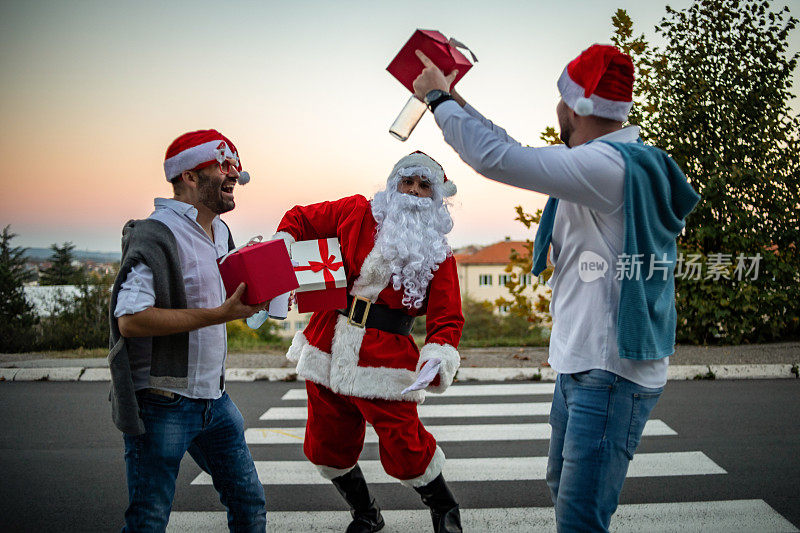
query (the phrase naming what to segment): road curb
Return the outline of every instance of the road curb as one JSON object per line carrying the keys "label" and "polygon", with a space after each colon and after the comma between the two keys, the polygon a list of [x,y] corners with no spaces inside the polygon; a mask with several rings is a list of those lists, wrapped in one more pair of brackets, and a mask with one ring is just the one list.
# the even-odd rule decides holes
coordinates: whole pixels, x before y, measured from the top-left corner
{"label": "road curb", "polygon": [[13,381],[78,381],[85,370],[83,367],[56,367],[54,368],[19,368],[13,377]]}
{"label": "road curb", "polygon": [[[797,378],[796,372],[799,364],[742,364],[720,365],[678,365],[670,366],[668,372],[668,380],[716,379],[758,379]],[[0,381],[110,381],[109,368],[57,367],[55,368],[0,368]],[[551,382],[555,380],[556,372],[550,367],[532,368],[461,367],[456,376],[457,381],[538,381]],[[226,370],[226,381],[233,382],[278,381],[294,381],[299,379],[294,368],[234,368]]]}

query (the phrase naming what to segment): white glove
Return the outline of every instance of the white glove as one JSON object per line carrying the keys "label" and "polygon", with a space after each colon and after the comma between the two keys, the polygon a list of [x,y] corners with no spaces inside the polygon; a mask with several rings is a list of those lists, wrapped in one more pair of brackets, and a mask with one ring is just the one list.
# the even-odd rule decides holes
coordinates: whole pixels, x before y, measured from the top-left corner
{"label": "white glove", "polygon": [[441,364],[441,358],[432,358],[425,363],[421,369],[416,380],[412,385],[401,391],[401,394],[406,394],[409,392],[422,389],[428,386],[435,378],[438,374]]}

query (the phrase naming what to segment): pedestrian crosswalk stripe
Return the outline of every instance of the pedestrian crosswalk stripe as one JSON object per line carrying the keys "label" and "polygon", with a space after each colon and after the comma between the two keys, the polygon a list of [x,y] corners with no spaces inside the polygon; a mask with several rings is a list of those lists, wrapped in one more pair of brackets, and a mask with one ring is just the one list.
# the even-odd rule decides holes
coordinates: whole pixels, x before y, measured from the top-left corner
{"label": "pedestrian crosswalk stripe", "polygon": [[[493,457],[489,458],[459,458],[447,460],[443,471],[445,479],[449,481],[496,481],[541,480],[545,479],[547,457]],[[688,452],[644,453],[635,455],[628,472],[628,477],[649,477],[722,474],[727,473],[703,453],[698,451]],[[322,478],[310,461],[255,461],[259,478],[264,485],[273,485],[326,484],[330,482]],[[364,460],[358,462],[369,483],[393,483],[398,481],[386,474],[378,460]],[[203,472],[192,481],[192,485],[210,485],[212,481],[209,475]]]}
{"label": "pedestrian crosswalk stripe", "polygon": [[[427,398],[448,397],[471,397],[486,396],[517,395],[553,395],[555,383],[513,383],[511,384],[473,385],[452,385],[441,394],[429,394]],[[297,388],[288,390],[283,396],[281,400],[307,400],[306,390],[301,388]]]}
{"label": "pedestrian crosswalk stripe", "polygon": [[[528,424],[491,424],[426,426],[427,430],[435,437],[438,442],[473,441],[510,441],[533,440],[546,440],[550,438],[550,427],[548,423],[530,423]],[[305,427],[281,428],[250,428],[245,430],[246,442],[250,445],[289,444],[300,444],[304,441]],[[664,436],[677,435],[677,433],[660,420],[648,420],[645,426],[643,436]],[[377,435],[372,427],[368,425],[365,438],[366,443],[378,443]]]}
{"label": "pedestrian crosswalk stripe", "polygon": [[[441,418],[454,417],[458,418],[485,417],[532,416],[549,415],[551,402],[526,402],[524,403],[500,403],[478,404],[447,404],[419,405],[418,410],[419,418]],[[274,407],[269,409],[261,416],[259,420],[302,420],[307,418],[307,407]]]}
{"label": "pedestrian crosswalk stripe", "polygon": [[[611,529],[618,533],[643,532],[684,533],[688,531],[731,533],[742,532],[799,532],[796,528],[764,501],[758,499],[694,502],[634,504],[621,504],[612,518]],[[521,533],[549,532],[556,530],[553,507],[530,507],[526,508],[513,508],[461,509],[462,521],[465,530],[486,532]],[[340,532],[345,530],[351,519],[350,514],[344,510],[338,511],[267,512],[267,531],[292,532]],[[199,533],[227,531],[227,517],[224,511],[207,512],[173,511],[167,529],[169,533]],[[386,525],[381,533],[394,533],[431,530],[430,513],[424,509],[409,510],[382,510]]]}

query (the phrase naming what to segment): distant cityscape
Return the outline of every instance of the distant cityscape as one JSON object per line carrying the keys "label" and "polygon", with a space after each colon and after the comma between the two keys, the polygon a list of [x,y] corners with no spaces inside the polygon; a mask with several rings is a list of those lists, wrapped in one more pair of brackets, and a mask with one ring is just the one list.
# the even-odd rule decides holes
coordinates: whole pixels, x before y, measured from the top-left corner
{"label": "distant cityscape", "polygon": [[[71,253],[74,259],[73,266],[81,266],[86,272],[106,275],[114,272],[120,260],[121,253],[78,250],[74,249]],[[30,247],[25,249],[26,267],[28,273],[26,285],[31,286],[38,285],[39,276],[42,271],[50,267],[53,250],[49,248]]]}

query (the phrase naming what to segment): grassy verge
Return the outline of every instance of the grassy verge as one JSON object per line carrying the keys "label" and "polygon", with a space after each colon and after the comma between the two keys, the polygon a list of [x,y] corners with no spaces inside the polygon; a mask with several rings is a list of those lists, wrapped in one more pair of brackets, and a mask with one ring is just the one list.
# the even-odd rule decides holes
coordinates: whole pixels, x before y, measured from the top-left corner
{"label": "grassy verge", "polygon": [[33,358],[38,359],[68,359],[91,358],[104,358],[108,356],[109,349],[105,348],[92,348],[90,349],[82,348],[67,350],[53,350],[34,352],[26,352],[10,354],[4,354],[4,359],[9,360],[16,358],[20,360],[28,360]]}
{"label": "grassy verge", "polygon": [[507,337],[502,337],[486,339],[467,339],[460,342],[459,347],[474,348],[507,347],[545,347],[549,345],[549,339],[543,338],[539,336],[529,336],[523,337],[509,336]]}
{"label": "grassy verge", "polygon": [[280,340],[276,341],[264,341],[260,339],[242,338],[228,338],[228,353],[249,353],[272,352],[277,352],[281,351],[285,353],[291,343],[291,339]]}

